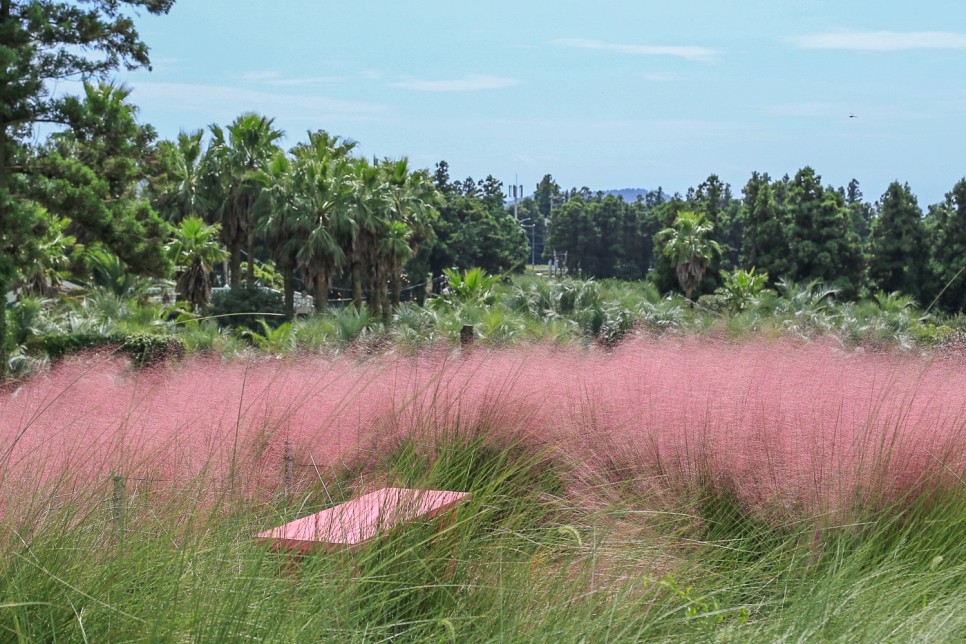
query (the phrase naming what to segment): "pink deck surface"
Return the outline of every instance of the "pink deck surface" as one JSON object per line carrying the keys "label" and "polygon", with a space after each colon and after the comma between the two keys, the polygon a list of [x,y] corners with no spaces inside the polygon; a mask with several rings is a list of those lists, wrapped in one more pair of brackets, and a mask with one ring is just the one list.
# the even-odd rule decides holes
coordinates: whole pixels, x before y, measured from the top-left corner
{"label": "pink deck surface", "polygon": [[419,519],[429,519],[453,508],[471,497],[470,493],[400,488],[384,488],[350,501],[255,535],[257,540],[270,542],[273,548],[302,551],[339,546],[353,548],[398,524]]}

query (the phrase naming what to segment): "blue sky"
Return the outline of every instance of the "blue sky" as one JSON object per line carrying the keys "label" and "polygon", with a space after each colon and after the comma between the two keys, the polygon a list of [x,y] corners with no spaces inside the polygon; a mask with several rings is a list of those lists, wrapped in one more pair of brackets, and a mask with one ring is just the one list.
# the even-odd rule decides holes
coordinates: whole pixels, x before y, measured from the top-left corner
{"label": "blue sky", "polygon": [[169,16],[137,18],[140,32],[153,51],[154,71],[122,74],[142,114],[165,138],[215,122],[226,123],[250,109],[274,117],[291,144],[304,138],[307,129],[324,129],[359,141],[363,154],[398,157],[406,154],[420,167],[446,159],[455,178],[491,174],[509,184],[516,176],[529,190],[548,172],[564,187],[587,185],[593,189],[663,186],[667,192],[683,191],[715,172],[738,191],[755,169],[777,177],[811,164],[828,184],[843,185],[855,176],[868,200],[875,200],[894,178],[909,182],[923,207],[939,200],[966,171],[966,5],[960,0],[798,0],[678,0],[674,2],[541,0],[475,2],[414,0],[335,2],[319,0],[178,0]]}

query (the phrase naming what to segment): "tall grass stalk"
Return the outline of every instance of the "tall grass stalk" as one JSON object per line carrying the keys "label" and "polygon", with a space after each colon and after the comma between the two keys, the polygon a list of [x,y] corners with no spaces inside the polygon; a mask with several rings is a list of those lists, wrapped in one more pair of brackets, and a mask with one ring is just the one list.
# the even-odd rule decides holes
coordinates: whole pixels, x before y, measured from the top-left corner
{"label": "tall grass stalk", "polygon": [[[0,396],[0,445],[6,454],[0,501],[0,633],[10,641],[319,641],[668,641],[858,640],[957,641],[966,631],[966,588],[965,382],[957,365],[898,356],[845,355],[827,346],[787,343],[718,344],[688,341],[625,344],[604,353],[557,348],[435,353],[396,357],[186,362],[173,368],[133,372],[116,363],[78,359]],[[473,492],[453,523],[419,523],[386,533],[358,553],[318,553],[297,561],[254,544],[251,535],[387,484]],[[112,473],[126,477],[124,496],[114,494]]]}

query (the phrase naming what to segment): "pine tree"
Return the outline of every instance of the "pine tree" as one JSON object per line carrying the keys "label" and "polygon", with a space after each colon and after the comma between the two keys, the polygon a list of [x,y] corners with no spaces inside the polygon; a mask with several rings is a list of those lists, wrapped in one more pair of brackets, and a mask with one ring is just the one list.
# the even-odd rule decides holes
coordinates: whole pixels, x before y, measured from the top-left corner
{"label": "pine tree", "polygon": [[944,202],[931,208],[927,218],[931,244],[930,270],[936,280],[934,292],[930,292],[930,302],[933,297],[939,297],[939,306],[948,311],[966,311],[966,178],[960,180],[946,196]]}
{"label": "pine tree", "polygon": [[875,288],[888,292],[898,291],[917,299],[921,298],[927,258],[927,252],[921,211],[908,185],[892,182],[880,199],[878,216],[874,219],[871,229],[871,253],[869,267],[869,276]]}
{"label": "pine tree", "polygon": [[847,296],[855,296],[862,285],[862,260],[858,236],[852,231],[843,193],[832,189],[823,189],[820,178],[811,167],[806,167],[799,171],[789,185],[790,255],[789,276],[796,281],[818,280],[837,287]]}
{"label": "pine tree", "polygon": [[852,227],[859,237],[863,248],[868,243],[871,231],[873,215],[873,208],[871,204],[865,202],[857,180],[853,178],[849,183],[846,190],[846,204],[849,210]]}
{"label": "pine tree", "polygon": [[756,268],[761,273],[767,273],[772,284],[787,273],[789,252],[787,233],[787,220],[784,212],[777,202],[774,189],[767,174],[754,172],[743,190],[744,200],[739,216],[742,222],[744,232],[741,245],[740,264],[747,268]]}
{"label": "pine tree", "polygon": [[[18,268],[29,255],[36,239],[43,235],[42,207],[26,193],[35,177],[45,176],[28,145],[38,123],[56,124],[73,129],[76,136],[84,135],[77,128],[89,124],[78,99],[52,96],[52,90],[59,80],[101,78],[120,67],[132,69],[149,65],[148,48],[140,39],[127,13],[130,7],[142,7],[154,14],[167,13],[174,0],[88,0],[84,3],[28,0],[0,0],[0,166],[0,298],[4,298],[9,284]],[[104,208],[97,190],[91,190],[97,178],[89,167],[76,163],[60,167],[71,172],[68,182],[76,210],[83,209],[93,218],[114,214]],[[5,315],[0,315],[0,379],[4,378],[6,367],[6,336]],[[133,217],[148,215],[147,211],[135,208],[128,212]]]}

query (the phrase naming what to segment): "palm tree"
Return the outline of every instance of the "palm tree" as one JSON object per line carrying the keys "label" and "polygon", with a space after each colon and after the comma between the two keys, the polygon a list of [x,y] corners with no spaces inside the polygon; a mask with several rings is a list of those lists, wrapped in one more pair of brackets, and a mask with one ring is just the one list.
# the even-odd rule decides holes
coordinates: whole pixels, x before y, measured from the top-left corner
{"label": "palm tree", "polygon": [[81,258],[81,262],[88,270],[88,286],[104,289],[121,298],[130,296],[142,288],[143,282],[128,267],[120,257],[101,245],[96,243],[84,248]]}
{"label": "palm tree", "polygon": [[203,310],[207,307],[211,297],[211,285],[209,276],[215,262],[221,261],[225,253],[218,240],[219,225],[208,226],[199,217],[189,216],[181,221],[174,239],[166,245],[166,249],[176,268],[176,288],[179,299],[188,302],[194,310]]}
{"label": "palm tree", "polygon": [[720,244],[709,238],[714,226],[705,220],[704,214],[683,210],[674,221],[673,227],[663,229],[655,236],[655,240],[663,246],[663,252],[675,265],[678,281],[688,300],[703,278],[708,266],[715,254],[720,255],[721,251]]}
{"label": "palm tree", "polygon": [[202,144],[203,130],[197,130],[190,133],[180,132],[175,142],[165,141],[158,145],[167,158],[168,170],[167,180],[159,192],[157,200],[159,209],[168,220],[176,223],[189,216],[201,216],[206,210],[203,161],[204,153]]}
{"label": "palm tree", "polygon": [[70,219],[52,214],[44,211],[40,218],[46,226],[43,233],[31,250],[28,264],[21,269],[19,278],[14,284],[23,291],[45,297],[60,286],[62,274],[70,268],[70,253],[76,243],[76,238],[66,232],[71,223]]}
{"label": "palm tree", "polygon": [[388,324],[390,309],[386,302],[393,308],[398,307],[400,297],[402,266],[414,254],[411,244],[413,236],[413,231],[405,222],[397,220],[390,220],[379,246],[380,253],[386,260],[386,267],[388,271],[388,282],[382,286],[389,289],[387,294],[380,293],[379,297],[384,323]]}
{"label": "palm tree", "polygon": [[215,207],[214,211],[215,219],[221,223],[221,237],[230,254],[230,283],[239,283],[242,247],[247,244],[248,260],[248,281],[254,282],[254,231],[253,210],[260,188],[258,174],[263,171],[278,149],[276,142],[283,136],[283,132],[273,126],[275,120],[253,113],[246,113],[237,118],[227,129],[227,133],[217,125],[209,126],[213,138],[206,161],[209,188],[213,194],[211,200]]}
{"label": "palm tree", "polygon": [[374,269],[378,262],[379,238],[384,226],[383,215],[390,207],[388,189],[382,169],[365,158],[353,159],[351,166],[355,187],[351,205],[352,219],[355,223],[354,232],[349,244],[350,265],[352,276],[353,302],[357,309],[361,309],[363,278],[367,279],[371,288],[378,283],[378,279],[374,274]]}
{"label": "palm tree", "polygon": [[[385,249],[380,263],[386,275],[383,281],[388,281],[390,302],[393,307],[398,306],[400,300],[402,269],[403,263],[416,253],[421,242],[432,238],[432,224],[437,216],[434,206],[439,198],[428,173],[422,170],[410,172],[408,159],[404,158],[398,161],[385,161],[382,165],[386,180],[389,203],[388,222],[384,232],[388,243],[380,245]],[[384,320],[388,318],[388,312],[384,311],[383,316]],[[407,250],[402,250],[404,244]]]}
{"label": "palm tree", "polygon": [[296,202],[295,182],[293,166],[288,157],[279,150],[263,172],[257,176],[262,188],[254,208],[257,229],[261,232],[283,278],[283,294],[287,313],[290,318],[294,317],[294,308],[295,272],[298,266],[298,252],[304,241],[301,237],[301,233]]}
{"label": "palm tree", "polygon": [[345,263],[347,255],[342,241],[354,237],[356,227],[352,217],[351,201],[354,191],[354,182],[348,155],[355,143],[320,131],[309,134],[309,142],[293,149],[295,160],[295,179],[297,228],[302,242],[297,254],[298,269],[315,288],[315,307],[318,312],[327,307],[329,287],[333,276]]}

